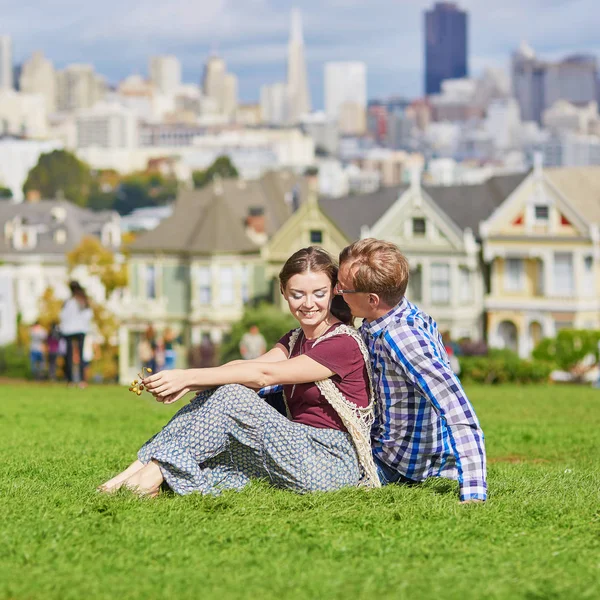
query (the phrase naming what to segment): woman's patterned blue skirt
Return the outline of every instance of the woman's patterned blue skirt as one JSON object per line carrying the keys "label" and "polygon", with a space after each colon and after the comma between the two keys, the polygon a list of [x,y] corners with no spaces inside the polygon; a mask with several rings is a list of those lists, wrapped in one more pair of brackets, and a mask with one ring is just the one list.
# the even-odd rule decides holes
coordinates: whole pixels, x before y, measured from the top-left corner
{"label": "woman's patterned blue skirt", "polygon": [[139,450],[138,459],[145,464],[154,458],[159,465],[166,483],[175,492],[182,495],[197,492],[204,494],[218,494],[224,490],[241,490],[253,478],[265,479],[275,486],[300,492],[335,490],[347,486],[357,486],[360,474],[356,452],[349,434],[333,429],[322,429],[290,421],[267,403],[255,392],[235,383],[201,393],[177,413],[166,426]]}

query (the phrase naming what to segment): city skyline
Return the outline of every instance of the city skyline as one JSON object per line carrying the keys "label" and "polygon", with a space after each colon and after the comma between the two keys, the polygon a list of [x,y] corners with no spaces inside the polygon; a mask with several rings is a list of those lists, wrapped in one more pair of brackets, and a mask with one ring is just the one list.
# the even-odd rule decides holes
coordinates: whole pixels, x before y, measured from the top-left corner
{"label": "city skyline", "polygon": [[[113,85],[132,72],[147,76],[147,58],[154,54],[175,54],[182,62],[184,82],[199,83],[204,63],[212,50],[226,59],[229,69],[239,77],[241,101],[257,101],[261,84],[273,83],[285,79],[290,13],[294,3],[257,0],[245,3],[229,0],[220,0],[203,10],[201,18],[193,19],[191,4],[186,0],[176,0],[168,5],[148,2],[144,5],[108,0],[100,6],[84,6],[71,0],[64,0],[52,6],[57,14],[47,14],[48,9],[39,3],[38,19],[30,19],[36,3],[8,8],[8,2],[2,0],[0,7],[6,9],[0,34],[12,35],[14,62],[21,63],[36,49],[42,49],[59,69],[72,62],[90,62]],[[323,66],[328,61],[363,61],[367,64],[369,97],[392,95],[420,96],[423,92],[423,13],[434,6],[434,1],[399,1],[392,5],[384,0],[373,0],[367,9],[358,0],[328,0],[318,3],[310,1],[301,4],[310,90],[315,108],[323,108]],[[595,33],[600,17],[595,14],[591,0],[537,0],[524,7],[514,0],[492,7],[481,0],[462,0],[458,6],[470,13],[469,70],[475,76],[486,66],[509,66],[510,55],[525,38],[540,56],[551,58],[581,52],[599,54]]]}

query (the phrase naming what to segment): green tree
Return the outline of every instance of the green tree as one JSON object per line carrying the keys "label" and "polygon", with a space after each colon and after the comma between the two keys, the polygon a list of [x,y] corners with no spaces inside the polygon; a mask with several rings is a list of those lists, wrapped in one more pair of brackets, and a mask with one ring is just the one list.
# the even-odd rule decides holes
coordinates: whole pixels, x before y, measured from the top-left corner
{"label": "green tree", "polygon": [[178,183],[176,179],[165,177],[158,173],[135,173],[123,179],[118,187],[116,194],[116,199],[112,207],[122,215],[126,215],[138,208],[150,206],[158,206],[166,204],[175,200],[178,189]]}
{"label": "green tree", "polygon": [[263,303],[255,307],[247,307],[241,320],[232,326],[231,332],[221,346],[221,362],[227,362],[233,360],[240,359],[239,344],[243,335],[247,332],[250,326],[254,324],[258,326],[267,343],[267,349],[272,348],[279,339],[291,329],[298,327],[298,322],[288,313],[284,313],[274,304]]}
{"label": "green tree", "polygon": [[0,186],[0,199],[12,199],[13,197],[12,190],[9,188]]}
{"label": "green tree", "polygon": [[91,275],[98,276],[106,291],[107,298],[111,295],[114,290],[127,286],[127,273],[126,264],[116,264],[114,254],[103,246],[97,238],[90,236],[86,236],[81,241],[79,245],[66,255],[70,272],[78,265],[86,265]]}
{"label": "green tree", "polygon": [[541,341],[531,354],[538,360],[549,361],[555,364],[562,370],[570,372],[575,378],[579,379],[598,362],[598,343],[600,339],[600,331],[576,330],[566,330],[560,330],[555,338],[548,338]]}
{"label": "green tree", "polygon": [[199,189],[205,186],[213,180],[215,176],[219,176],[224,179],[231,178],[235,179],[239,177],[239,174],[236,168],[228,156],[219,156],[208,169],[194,171],[192,175],[195,189]]}
{"label": "green tree", "polygon": [[[125,264],[117,264],[113,253],[102,246],[98,239],[90,236],[83,238],[79,245],[66,255],[70,273],[77,265],[86,265],[90,274],[98,276],[106,291],[107,298],[114,290],[127,286],[127,272]],[[90,301],[94,317],[93,319],[101,339],[100,346],[100,358],[94,361],[92,368],[92,375],[100,374],[104,380],[114,380],[118,372],[118,348],[113,344],[117,337],[119,324],[115,316],[103,305]]]}
{"label": "green tree", "polygon": [[54,198],[62,194],[68,200],[80,206],[86,206],[92,183],[92,175],[88,165],[66,150],[56,150],[41,155],[36,166],[30,171],[23,187],[25,195],[31,191],[38,191],[43,198]]}

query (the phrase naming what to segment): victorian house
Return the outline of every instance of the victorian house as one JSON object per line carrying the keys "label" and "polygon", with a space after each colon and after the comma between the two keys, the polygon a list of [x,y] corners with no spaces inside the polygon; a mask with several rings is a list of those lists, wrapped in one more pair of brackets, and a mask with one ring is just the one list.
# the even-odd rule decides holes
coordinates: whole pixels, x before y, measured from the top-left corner
{"label": "victorian house", "polygon": [[[161,222],[154,230],[142,233],[130,247],[129,274],[129,300],[120,329],[120,377],[123,382],[130,381],[140,367],[137,351],[138,342],[149,324],[159,333],[169,327],[182,342],[184,347],[197,346],[207,335],[216,345],[242,315],[245,304],[263,299],[272,300],[275,290],[261,250],[296,210],[300,210],[306,201],[308,186],[306,179],[287,172],[268,173],[258,180],[251,181],[218,179],[200,190],[187,190],[180,193],[175,204],[173,214]],[[180,355],[178,359],[180,365],[185,366],[185,357]]]}
{"label": "victorian house", "polygon": [[552,337],[562,328],[600,329],[600,167],[543,168],[538,158],[535,168],[480,225],[484,258],[490,265],[490,292],[486,298],[488,340],[492,346],[514,350],[524,357],[529,356],[536,344],[544,337]]}
{"label": "victorian house", "polygon": [[17,315],[26,323],[33,323],[38,316],[40,299],[47,287],[51,287],[57,297],[66,299],[69,294],[67,283],[69,277],[77,278],[93,299],[99,302],[106,302],[104,287],[96,276],[90,276],[85,267],[78,267],[69,275],[66,254],[78,246],[85,236],[97,237],[106,248],[117,252],[121,245],[120,216],[114,211],[93,212],[64,200],[42,200],[17,204],[6,201],[0,203],[0,344],[5,344],[15,340]]}

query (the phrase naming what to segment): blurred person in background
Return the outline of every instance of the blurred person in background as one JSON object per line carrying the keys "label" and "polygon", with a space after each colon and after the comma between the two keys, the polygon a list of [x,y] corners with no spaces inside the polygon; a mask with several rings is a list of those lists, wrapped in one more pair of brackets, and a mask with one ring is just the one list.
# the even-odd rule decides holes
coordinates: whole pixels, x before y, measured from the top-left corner
{"label": "blurred person in background", "polygon": [[174,348],[175,340],[175,336],[172,330],[168,327],[164,330],[163,339],[164,363],[163,368],[169,370],[175,368],[176,360],[176,352]]}
{"label": "blurred person in background", "polygon": [[94,359],[94,353],[95,345],[93,336],[87,335],[84,340],[82,352],[82,361],[83,377],[79,387],[86,387],[90,380],[90,366]]}
{"label": "blurred person in background", "polygon": [[240,342],[239,348],[242,358],[246,360],[252,360],[257,358],[265,353],[267,349],[266,341],[256,324],[252,324],[249,329],[243,336]]}
{"label": "blurred person in background", "polygon": [[56,381],[57,360],[60,354],[60,348],[61,336],[58,322],[55,321],[51,323],[47,338],[48,362],[48,376],[51,381]]}
{"label": "blurred person in background", "polygon": [[34,379],[37,380],[42,379],[44,370],[44,348],[47,337],[47,332],[37,320],[31,327],[29,331],[30,339],[30,344],[29,348],[30,352],[30,358],[31,372]]}
{"label": "blurred person in background", "polygon": [[138,358],[143,368],[150,369],[154,373],[156,370],[156,352],[157,348],[156,335],[152,326],[149,323],[143,336],[138,345]]}
{"label": "blurred person in background", "polygon": [[69,286],[72,295],[64,304],[60,314],[60,331],[66,342],[65,373],[69,386],[82,382],[81,360],[85,336],[89,332],[93,315],[86,292],[77,281],[70,281]]}

